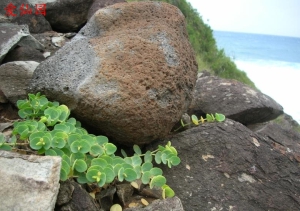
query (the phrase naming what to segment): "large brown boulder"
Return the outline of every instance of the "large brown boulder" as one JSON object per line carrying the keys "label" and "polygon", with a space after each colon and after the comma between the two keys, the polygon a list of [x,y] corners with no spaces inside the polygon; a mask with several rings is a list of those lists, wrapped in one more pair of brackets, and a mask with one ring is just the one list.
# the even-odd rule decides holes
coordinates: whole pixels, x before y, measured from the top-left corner
{"label": "large brown boulder", "polygon": [[54,55],[39,65],[34,74],[30,88],[30,92],[43,91],[50,99],[54,99],[69,106],[77,118],[96,128],[115,140],[124,144],[144,144],[167,135],[189,105],[196,78],[197,70],[194,53],[188,40],[184,17],[180,10],[170,4],[155,2],[135,2],[116,4],[97,11],[87,24],[71,42],[67,44]]}

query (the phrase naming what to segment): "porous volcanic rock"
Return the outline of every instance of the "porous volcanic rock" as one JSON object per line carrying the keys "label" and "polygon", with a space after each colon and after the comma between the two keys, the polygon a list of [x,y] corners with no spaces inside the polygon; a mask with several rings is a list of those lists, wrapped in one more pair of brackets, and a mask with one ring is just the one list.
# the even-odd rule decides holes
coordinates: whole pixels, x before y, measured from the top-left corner
{"label": "porous volcanic rock", "polygon": [[192,91],[194,87],[197,73],[197,66],[194,53],[189,42],[185,26],[185,18],[178,8],[166,3],[152,2],[133,2],[131,3],[120,3],[98,10],[83,29],[68,43],[53,56],[40,64],[34,73],[33,79],[29,88],[30,92],[42,91],[49,99],[54,99],[69,106],[77,118],[103,132],[108,136],[123,144],[144,144],[166,136],[190,104]]}
{"label": "porous volcanic rock", "polygon": [[26,90],[31,79],[34,71],[39,64],[38,62],[32,61],[15,61],[13,62],[9,62],[4,64],[0,66],[0,82],[1,80],[0,89],[4,94],[7,99],[12,103],[16,105],[17,100],[26,99],[27,97],[27,92]]}
{"label": "porous volcanic rock", "polygon": [[274,119],[283,113],[283,107],[268,96],[242,83],[232,79],[223,79],[213,76],[206,76],[204,77],[198,77],[193,95],[193,99],[189,111],[190,114],[202,115],[208,113],[222,113],[227,117],[246,125],[251,124],[265,122]]}
{"label": "porous volcanic rock", "polygon": [[[269,127],[270,130],[260,133],[254,133],[245,126],[227,118],[225,122],[217,123],[208,123],[195,127],[174,135],[168,138],[172,144],[178,151],[178,155],[181,159],[181,163],[175,167],[169,168],[165,166],[161,166],[164,173],[167,179],[167,184],[174,189],[176,195],[181,199],[184,209],[189,211],[210,210],[230,210],[235,211],[244,210],[251,211],[282,210],[300,210],[300,202],[299,161],[295,152],[299,152],[300,147],[299,142],[290,139],[291,136],[284,135],[280,137],[287,140],[281,143],[276,143],[277,139],[265,138],[273,130],[278,130],[278,127]],[[152,149],[156,149],[158,144],[165,145],[165,142],[153,143]]]}

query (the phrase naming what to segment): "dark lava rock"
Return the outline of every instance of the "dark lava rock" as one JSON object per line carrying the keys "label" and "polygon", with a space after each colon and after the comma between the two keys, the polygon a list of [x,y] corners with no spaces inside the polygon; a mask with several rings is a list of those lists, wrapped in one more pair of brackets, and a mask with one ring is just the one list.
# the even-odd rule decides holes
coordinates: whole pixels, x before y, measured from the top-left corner
{"label": "dark lava rock", "polygon": [[[175,135],[169,139],[178,151],[178,155],[181,159],[181,165],[171,168],[163,167],[163,172],[167,179],[167,184],[174,189],[175,193],[182,201],[184,209],[189,211],[208,210],[240,210],[255,211],[278,210],[300,210],[300,179],[299,163],[288,150],[279,150],[275,142],[269,139],[267,140],[262,136],[251,131],[243,125],[228,118],[225,122],[219,123],[207,123],[198,127],[195,127]],[[299,150],[299,141],[293,148],[294,151]],[[166,143],[157,143],[162,145]]]}

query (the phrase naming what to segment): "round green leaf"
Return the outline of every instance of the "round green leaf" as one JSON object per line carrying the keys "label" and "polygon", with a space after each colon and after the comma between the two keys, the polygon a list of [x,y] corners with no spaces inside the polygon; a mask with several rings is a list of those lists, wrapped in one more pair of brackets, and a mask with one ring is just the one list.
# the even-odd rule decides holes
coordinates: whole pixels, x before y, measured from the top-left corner
{"label": "round green leaf", "polygon": [[46,97],[42,97],[42,95],[38,100],[39,105],[39,109],[44,109],[48,104],[48,99]]}
{"label": "round green leaf", "polygon": [[70,111],[66,105],[61,105],[56,108],[59,110],[60,115],[59,115],[58,119],[60,122],[64,122],[69,116],[70,115]]}
{"label": "round green leaf", "polygon": [[70,159],[71,163],[75,162],[75,160],[80,159],[81,159],[85,160],[86,156],[86,154],[78,152],[79,153],[73,153],[70,155]]}
{"label": "round green leaf", "polygon": [[37,128],[35,128],[39,131],[46,131],[46,125],[42,122],[38,122]]}
{"label": "round green leaf", "polygon": [[27,125],[25,124],[17,124],[14,126],[15,128],[14,132],[15,130],[17,134],[23,134],[21,133],[25,134],[25,133],[29,134],[29,130]]}
{"label": "round green leaf", "polygon": [[215,113],[215,117],[218,122],[220,122],[224,121],[226,117],[225,116],[225,115],[217,113]]}
{"label": "round green leaf", "polygon": [[80,140],[80,135],[78,134],[72,134],[68,136],[68,142],[69,146],[71,146],[73,142]]}
{"label": "round green leaf", "polygon": [[55,137],[52,139],[51,146],[54,148],[62,148],[64,147],[66,143],[64,139],[60,137]]}
{"label": "round green leaf", "polygon": [[86,177],[86,173],[82,172],[83,173],[79,173],[77,178],[77,182],[81,184],[84,184],[89,183],[89,182]]}
{"label": "round green leaf", "polygon": [[155,161],[158,165],[159,164],[163,161],[161,159],[162,153],[163,152],[159,151],[155,154]]}
{"label": "round green leaf", "polygon": [[142,166],[142,170],[141,168],[142,172],[150,171],[152,169],[153,165],[152,163],[144,163]]}
{"label": "round green leaf", "polygon": [[44,112],[45,116],[47,119],[47,125],[52,126],[56,124],[59,118],[60,114],[59,110],[58,110],[54,107],[51,107],[47,108]]}
{"label": "round green leaf", "polygon": [[163,171],[159,168],[155,167],[151,169],[150,172],[152,176],[162,175]]}
{"label": "round green leaf", "polygon": [[83,128],[79,127],[81,128],[77,127],[76,126],[76,130],[75,133],[83,135],[83,134],[87,134],[87,131]]}
{"label": "round green leaf", "polygon": [[137,175],[137,179],[140,179],[141,177],[141,166],[134,166],[134,169]]}
{"label": "round green leaf", "polygon": [[95,145],[92,145],[90,150],[90,154],[94,156],[101,156],[104,152],[103,148],[99,145],[97,144],[93,144]]}
{"label": "round green leaf", "polygon": [[105,185],[106,181],[106,174],[104,173],[102,173],[100,177],[100,181],[98,182],[98,186],[100,187],[104,187],[102,186]]}
{"label": "round green leaf", "polygon": [[102,159],[106,160],[107,163],[112,165],[113,161],[112,157],[107,155],[103,155],[99,158],[103,158]]}
{"label": "round green leaf", "polygon": [[124,160],[126,163],[132,165],[132,157],[125,157]]}
{"label": "round green leaf", "polygon": [[42,148],[44,148],[46,150],[50,148],[51,144],[51,137],[50,133],[46,132],[34,132],[36,133],[32,133],[29,137],[30,143],[30,147],[33,149],[38,150]]}
{"label": "round green leaf", "polygon": [[174,191],[167,185],[166,184],[162,186],[162,192],[163,190],[162,195],[163,199],[165,199],[167,197],[171,198],[172,197],[175,195]]}
{"label": "round green leaf", "polygon": [[144,158],[144,162],[147,163],[147,162],[151,163],[152,161],[152,155],[150,151],[147,151],[145,154]]}
{"label": "round green leaf", "polygon": [[105,136],[96,136],[96,142],[100,145],[102,145],[108,143],[108,138]]}
{"label": "round green leaf", "polygon": [[113,157],[112,166],[114,166],[118,164],[122,164],[126,163],[124,159],[118,156],[114,156],[116,157]]}
{"label": "round green leaf", "polygon": [[81,136],[81,140],[86,142],[87,143],[91,146],[95,144],[96,144],[96,139],[94,135],[90,134],[84,134],[82,135]]}
{"label": "round green leaf", "polygon": [[66,155],[65,154],[60,157],[62,157],[62,161],[63,159],[70,167],[71,162],[70,158]]}
{"label": "round green leaf", "polygon": [[106,183],[110,183],[114,180],[115,176],[115,174],[112,167],[107,167],[103,169],[104,174],[105,172],[106,178]]}
{"label": "round green leaf", "polygon": [[107,161],[101,158],[94,158],[93,160],[92,158],[91,165],[92,166],[96,165],[102,167],[100,168],[104,168],[108,165]]}
{"label": "round green leaf", "polygon": [[128,169],[125,169],[123,174],[125,178],[126,181],[131,182],[137,179],[137,175],[135,171],[133,170],[135,169],[130,168],[126,168]]}
{"label": "round green leaf", "polygon": [[150,188],[151,190],[154,186],[158,187],[161,187],[166,184],[166,178],[164,176],[160,175],[156,176],[154,176],[151,180],[149,186],[150,184]]}
{"label": "round green leaf", "polygon": [[85,161],[81,159],[77,159],[79,160],[76,160],[74,167],[76,171],[81,172],[83,172],[87,170],[87,165]]}
{"label": "round green leaf", "polygon": [[61,163],[61,169],[62,169],[67,173],[67,177],[69,175],[71,168],[69,164],[64,160],[62,160]]}
{"label": "round green leaf", "polygon": [[213,122],[214,120],[214,119],[213,115],[207,114],[206,115],[206,120],[209,122]]}
{"label": "round green leaf", "polygon": [[147,171],[143,173],[141,180],[143,184],[149,184],[151,176],[151,175],[150,171]]}
{"label": "round green leaf", "polygon": [[64,169],[67,174],[69,174],[71,168],[70,167],[69,163],[68,163],[64,160],[62,160],[61,169]]}
{"label": "round green leaf", "polygon": [[18,109],[22,109],[25,108],[30,107],[30,104],[28,100],[27,99],[25,100],[19,100],[17,101],[17,105]]}
{"label": "round green leaf", "polygon": [[60,123],[61,124],[57,124],[54,126],[54,130],[60,130],[62,132],[69,133],[70,127],[64,124]]}
{"label": "round green leaf", "polygon": [[61,169],[60,174],[60,180],[65,181],[68,179],[68,173],[63,169]]}
{"label": "round green leaf", "polygon": [[26,107],[28,108],[21,109],[18,111],[18,115],[22,118],[24,119],[31,116],[33,113],[33,112],[32,108],[30,108]]}
{"label": "round green leaf", "polygon": [[171,163],[173,166],[176,166],[181,162],[180,158],[176,156],[173,156],[169,159]]}
{"label": "round green leaf", "polygon": [[73,153],[77,153],[78,152],[82,153],[86,153],[90,151],[90,146],[86,141],[82,140],[78,141],[74,141],[71,145],[70,148]]}
{"label": "round green leaf", "polygon": [[124,171],[124,168],[123,167],[119,169],[118,174],[118,179],[121,183],[124,179],[124,173],[123,175]]}
{"label": "round green leaf", "polygon": [[76,119],[72,117],[68,119],[67,122],[73,125],[74,127],[76,124]]}
{"label": "round green leaf", "polygon": [[166,146],[166,149],[172,153],[172,154],[177,155],[178,154],[176,149],[174,148],[176,147],[170,146]]}
{"label": "round green leaf", "polygon": [[191,118],[192,122],[196,125],[199,125],[199,121],[196,115],[192,115]]}
{"label": "round green leaf", "polygon": [[163,164],[167,164],[167,160],[172,156],[174,155],[169,151],[168,150],[164,150],[162,153],[161,159]]}
{"label": "round green leaf", "polygon": [[27,120],[26,123],[27,126],[29,131],[32,133],[35,132],[38,126],[38,122],[29,120]]}
{"label": "round green leaf", "polygon": [[113,144],[111,143],[107,143],[103,146],[105,146],[105,150],[107,155],[111,155],[115,153],[117,149],[117,147]]}
{"label": "round green leaf", "polygon": [[136,155],[135,154],[132,158],[131,156],[132,160],[132,165],[135,166],[141,166],[142,162],[142,160],[140,156]]}
{"label": "round green leaf", "polygon": [[87,171],[93,170],[97,170],[98,171],[103,172],[103,168],[99,167],[101,166],[93,165],[95,166],[90,166]]}
{"label": "round green leaf", "polygon": [[101,174],[102,174],[99,170],[95,169],[89,169],[87,172],[86,177],[89,182],[98,182],[96,183],[100,182],[101,178]]}
{"label": "round green leaf", "polygon": [[117,164],[113,166],[114,174],[117,175],[118,175],[119,170],[124,167],[120,164]]}

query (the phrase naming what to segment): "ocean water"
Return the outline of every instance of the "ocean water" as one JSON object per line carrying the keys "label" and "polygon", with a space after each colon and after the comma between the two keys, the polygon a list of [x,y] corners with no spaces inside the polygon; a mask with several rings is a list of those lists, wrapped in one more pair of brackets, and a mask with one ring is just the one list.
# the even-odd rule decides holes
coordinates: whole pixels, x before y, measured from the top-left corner
{"label": "ocean water", "polygon": [[227,56],[231,57],[236,64],[238,68],[247,73],[247,75],[263,93],[271,97],[284,108],[284,112],[292,116],[294,120],[300,123],[300,55],[300,38],[268,35],[218,31],[214,31],[214,36],[217,42],[217,48],[224,49]]}

